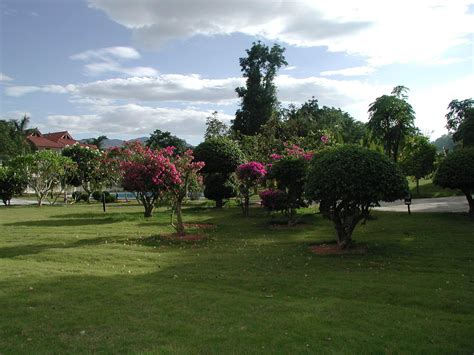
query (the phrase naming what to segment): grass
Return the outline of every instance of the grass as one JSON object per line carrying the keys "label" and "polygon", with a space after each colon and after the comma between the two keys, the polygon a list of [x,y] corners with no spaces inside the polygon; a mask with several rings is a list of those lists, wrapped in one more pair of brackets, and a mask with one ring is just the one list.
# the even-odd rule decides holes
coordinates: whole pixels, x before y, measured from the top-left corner
{"label": "grass", "polygon": [[114,205],[104,214],[98,205],[19,207],[0,208],[0,353],[130,353],[315,353],[472,353],[474,346],[474,297],[473,222],[462,214],[416,214],[374,213],[377,219],[355,229],[355,240],[368,246],[369,254],[354,256],[315,256],[308,251],[308,244],[331,239],[334,232],[331,224],[307,209],[301,217],[305,223],[294,229],[269,229],[269,218],[261,210],[253,209],[251,218],[243,219],[238,208],[228,208],[218,211],[197,205],[185,211],[185,221],[193,223],[215,223],[217,228],[203,231],[209,238],[200,242],[172,242],[161,239],[160,234],[171,232],[168,213],[162,210],[146,221],[139,206]]}
{"label": "grass", "polygon": [[457,196],[462,195],[461,190],[444,189],[438,186],[433,184],[432,179],[420,179],[419,184],[419,194],[416,188],[416,183],[413,179],[408,177],[407,179],[409,183],[409,187],[412,198],[416,199],[417,198],[431,198],[444,197]]}

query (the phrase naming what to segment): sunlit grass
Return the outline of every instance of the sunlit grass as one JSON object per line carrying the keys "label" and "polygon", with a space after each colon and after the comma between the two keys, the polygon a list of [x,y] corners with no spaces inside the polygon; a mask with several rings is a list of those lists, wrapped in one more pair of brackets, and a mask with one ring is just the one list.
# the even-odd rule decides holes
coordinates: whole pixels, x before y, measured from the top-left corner
{"label": "sunlit grass", "polygon": [[238,353],[375,352],[472,353],[474,328],[474,297],[473,222],[461,214],[411,214],[375,213],[376,219],[356,229],[355,240],[368,246],[368,254],[353,256],[316,256],[307,251],[310,243],[333,239],[333,226],[309,209],[301,217],[305,223],[293,229],[270,229],[269,218],[261,209],[252,209],[250,218],[244,219],[237,207],[216,210],[196,204],[185,211],[185,222],[215,224],[217,228],[189,232],[206,234],[207,238],[199,242],[178,242],[165,240],[160,235],[173,232],[169,225],[169,212],[163,209],[150,219],[144,219],[140,206],[112,204],[104,214],[100,205],[91,205],[0,208],[0,354],[102,352]]}

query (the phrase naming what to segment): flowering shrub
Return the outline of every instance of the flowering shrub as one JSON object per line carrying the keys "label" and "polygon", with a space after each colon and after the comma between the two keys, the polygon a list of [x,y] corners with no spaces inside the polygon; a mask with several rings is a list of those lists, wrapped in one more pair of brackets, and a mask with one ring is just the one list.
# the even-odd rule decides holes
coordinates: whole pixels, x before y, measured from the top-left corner
{"label": "flowering shrub", "polygon": [[123,159],[120,163],[120,167],[122,174],[122,185],[125,190],[135,192],[138,199],[145,207],[145,217],[151,217],[155,202],[162,197],[171,187],[182,183],[181,175],[176,168],[171,159],[173,152],[173,147],[168,147],[158,151],[153,150],[138,143],[135,143],[126,147],[123,152]]}
{"label": "flowering shrub", "polygon": [[201,161],[194,161],[193,151],[189,149],[181,155],[170,156],[175,166],[180,178],[178,182],[170,186],[169,191],[170,200],[173,211],[172,217],[175,212],[178,220],[175,225],[172,220],[171,224],[176,230],[179,235],[184,235],[185,232],[182,217],[182,205],[184,200],[187,196],[190,188],[199,188],[202,184],[202,176],[198,175],[198,173],[205,165],[205,163]]}
{"label": "flowering shrub", "polygon": [[306,151],[302,148],[297,145],[293,144],[294,145],[289,145],[285,144],[286,147],[285,152],[285,156],[290,157],[298,158],[302,158],[307,161],[311,160],[313,156],[314,153]]}
{"label": "flowering shrub", "polygon": [[245,164],[240,165],[237,169],[237,176],[239,180],[246,181],[250,181],[254,182],[258,181],[265,176],[267,172],[264,165],[258,162],[250,162]]}
{"label": "flowering shrub", "polygon": [[274,211],[280,211],[282,212],[286,210],[288,205],[287,201],[287,197],[288,197],[286,192],[281,190],[268,189],[263,191],[259,194],[261,201],[262,206],[271,212]]}
{"label": "flowering shrub", "polygon": [[240,181],[239,189],[242,196],[244,200],[241,205],[243,210],[244,216],[247,216],[249,211],[249,204],[251,193],[251,189],[256,187],[262,180],[265,176],[267,172],[265,166],[258,162],[248,162],[250,163],[243,164],[238,167],[236,173],[237,177]]}

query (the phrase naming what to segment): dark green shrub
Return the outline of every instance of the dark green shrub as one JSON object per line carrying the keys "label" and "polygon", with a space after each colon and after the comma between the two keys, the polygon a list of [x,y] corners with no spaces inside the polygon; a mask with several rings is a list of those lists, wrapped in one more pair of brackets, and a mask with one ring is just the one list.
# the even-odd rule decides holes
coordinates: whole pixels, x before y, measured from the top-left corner
{"label": "dark green shrub", "polygon": [[194,151],[194,156],[196,161],[204,161],[206,165],[205,165],[201,172],[205,174],[212,173],[218,173],[226,175],[233,173],[240,164],[243,163],[244,157],[237,143],[225,137],[213,137],[199,144]]}
{"label": "dark green shrub", "polygon": [[276,161],[271,167],[269,177],[275,179],[278,189],[286,192],[287,200],[286,199],[287,205],[285,210],[284,210],[289,220],[289,224],[293,224],[296,213],[296,209],[307,206],[307,205],[303,197],[308,167],[308,163],[305,159],[296,157],[285,157]]}
{"label": "dark green shrub", "polygon": [[237,196],[237,185],[235,179],[232,175],[228,176],[222,174],[216,173],[212,173],[204,175],[204,183],[205,187],[204,192],[204,196],[208,199],[216,201],[216,208],[221,208],[224,204],[223,200],[231,198]]}
{"label": "dark green shrub", "polygon": [[92,193],[92,197],[95,201],[102,202],[103,196],[104,193],[105,195],[105,202],[108,203],[116,202],[116,196],[111,194],[109,193],[111,192],[106,191],[100,192],[102,191],[95,191]]}
{"label": "dark green shrub", "polygon": [[343,248],[350,246],[352,242],[352,232],[358,223],[369,216],[370,208],[378,205],[379,201],[393,201],[404,196],[408,188],[406,179],[395,164],[380,153],[356,146],[349,145],[328,149],[316,154],[310,164],[307,178],[306,191],[306,196],[315,201],[322,201],[324,208],[324,214],[335,223],[338,244]]}
{"label": "dark green shrub", "polygon": [[205,165],[201,172],[203,173],[205,189],[204,192],[205,197],[216,201],[216,207],[219,208],[223,206],[223,200],[229,198],[236,196],[236,191],[235,184],[231,176],[239,165],[243,162],[244,158],[242,153],[237,143],[225,137],[213,137],[199,144],[194,151],[194,156],[196,161],[204,161]]}
{"label": "dark green shrub", "polygon": [[27,185],[27,181],[25,177],[19,173],[14,170],[13,168],[0,166],[0,198],[5,205],[9,205],[11,198],[15,195],[20,194],[26,189]]}
{"label": "dark green shrub", "polygon": [[81,202],[79,201],[89,202],[89,195],[85,192],[75,191],[72,193],[72,197],[75,202]]}
{"label": "dark green shrub", "polygon": [[456,150],[448,154],[444,160],[440,164],[433,181],[437,185],[443,188],[460,189],[465,195],[469,204],[469,214],[474,216],[474,203],[472,195],[474,192],[474,148],[463,148],[465,149]]}

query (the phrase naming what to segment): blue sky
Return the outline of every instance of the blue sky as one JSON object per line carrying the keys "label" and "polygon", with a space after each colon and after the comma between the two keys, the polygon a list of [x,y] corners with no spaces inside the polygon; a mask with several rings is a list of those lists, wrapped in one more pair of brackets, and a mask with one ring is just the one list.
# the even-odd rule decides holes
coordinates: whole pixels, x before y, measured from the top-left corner
{"label": "blue sky", "polygon": [[341,107],[358,120],[367,121],[367,106],[378,96],[390,93],[392,87],[402,84],[410,88],[409,100],[417,114],[417,125],[433,138],[444,134],[444,116],[450,99],[463,99],[474,96],[474,1],[353,1],[335,0],[328,2],[302,1],[225,1],[71,0],[67,1],[35,0],[1,0],[0,115],[7,118],[19,118],[25,113],[31,116],[31,124],[45,131],[68,130],[79,139],[104,134],[111,138],[130,138],[147,135],[155,129],[168,130],[194,144],[202,140],[206,117],[216,109],[223,120],[231,120],[238,104],[234,89],[242,83],[238,60],[256,39],[269,44],[278,43],[286,48],[285,53],[289,66],[281,70],[276,80],[279,98],[284,104],[304,102],[314,96],[323,105]]}

